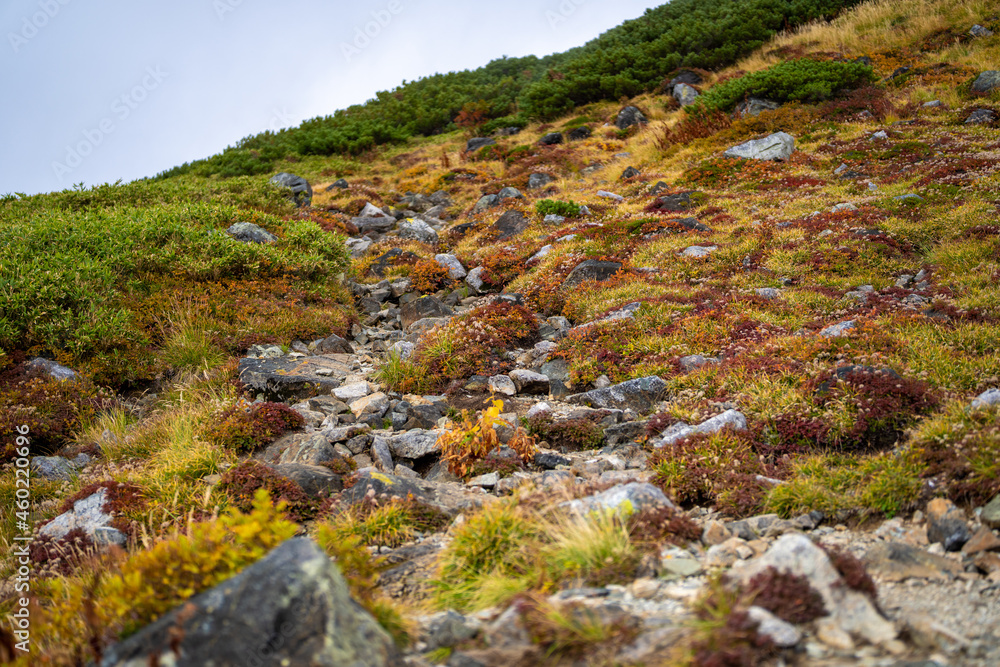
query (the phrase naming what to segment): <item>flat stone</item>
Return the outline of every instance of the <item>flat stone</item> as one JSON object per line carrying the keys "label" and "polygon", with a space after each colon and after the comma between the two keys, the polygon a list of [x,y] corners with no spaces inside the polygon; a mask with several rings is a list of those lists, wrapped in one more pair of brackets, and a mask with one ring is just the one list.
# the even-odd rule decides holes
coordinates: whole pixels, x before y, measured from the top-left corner
{"label": "flat stone", "polygon": [[608,387],[566,397],[566,402],[601,409],[630,409],[639,414],[647,413],[657,404],[666,390],[666,383],[656,375],[632,380]]}
{"label": "flat stone", "polygon": [[610,278],[614,275],[622,268],[622,264],[618,262],[595,260],[585,260],[576,266],[563,283],[563,289],[570,289],[587,280],[602,282]]}
{"label": "flat stone", "polygon": [[802,633],[793,625],[777,617],[769,611],[761,607],[751,606],[747,611],[751,620],[755,621],[759,624],[757,630],[758,634],[770,638],[779,648],[794,648],[802,639]]}
{"label": "flat stone", "polygon": [[496,487],[500,480],[499,474],[495,472],[492,472],[474,477],[467,482],[467,486],[476,486],[486,488],[492,488]]}
{"label": "flat stone", "polygon": [[31,458],[30,463],[30,469],[37,475],[49,480],[70,481],[76,474],[76,467],[67,459],[63,457],[52,457],[36,456]]}
{"label": "flat stone", "polygon": [[517,393],[528,394],[549,394],[549,379],[546,375],[525,369],[518,369],[507,374],[516,387]]}
{"label": "flat stone", "polygon": [[488,389],[491,393],[500,394],[508,396],[513,396],[517,394],[517,387],[514,381],[508,375],[497,375],[489,378],[487,383]]}
{"label": "flat stone", "polygon": [[1000,405],[1000,389],[995,388],[991,388],[978,395],[970,404],[970,410],[975,410],[984,409]]}
{"label": "flat stone", "polygon": [[868,549],[863,559],[870,574],[885,582],[900,582],[909,579],[927,579],[941,581],[950,580],[962,570],[961,565],[947,558],[933,554],[914,546],[899,542],[879,542]]}
{"label": "flat stone", "polygon": [[681,254],[686,257],[701,258],[709,255],[719,248],[716,246],[691,246],[685,249]]}
{"label": "flat stone", "polygon": [[736,158],[762,160],[786,160],[790,158],[795,149],[795,139],[790,135],[782,131],[761,139],[751,140],[733,147],[724,152],[724,156],[730,158]]}
{"label": "flat stone", "polygon": [[972,84],[972,89],[974,92],[983,93],[989,92],[994,89],[1000,87],[1000,70],[989,70],[981,73]]}
{"label": "flat stone", "polygon": [[292,463],[273,465],[273,470],[281,476],[291,480],[300,486],[304,492],[313,497],[328,498],[331,494],[340,492],[343,488],[343,480],[341,475],[334,473],[329,467]]}
{"label": "flat stone", "polygon": [[442,452],[439,443],[440,433],[434,430],[412,429],[406,432],[392,436],[389,440],[389,447],[392,454],[397,457],[415,460]]}
{"label": "flat stone", "polygon": [[295,398],[306,398],[322,393],[328,393],[340,386],[342,382],[351,372],[352,357],[348,355],[330,354],[307,357],[267,359],[249,358],[241,359],[238,365],[238,371],[241,382],[253,393],[261,393],[269,400],[283,401]]}
{"label": "flat stone", "polygon": [[379,392],[355,400],[350,403],[351,409],[353,413],[358,419],[362,419],[368,416],[373,416],[377,418],[383,417],[388,411],[390,406],[390,402],[388,396],[383,393]]}
{"label": "flat stone", "polygon": [[434,259],[439,265],[448,270],[449,277],[454,280],[461,280],[467,276],[467,272],[455,255],[451,254],[437,254]]}
{"label": "flat stone", "polygon": [[58,516],[40,528],[39,534],[56,539],[62,539],[69,532],[77,529],[81,530],[89,537],[99,544],[113,544],[124,545],[127,541],[126,535],[111,526],[114,517],[103,509],[107,500],[107,488],[101,487],[88,497],[75,501],[72,509]]}
{"label": "flat stone", "polygon": [[296,463],[308,465],[315,465],[342,458],[323,433],[291,433],[283,436],[266,447],[263,451],[256,454],[255,458],[269,464]]}
{"label": "flat stone", "polygon": [[454,315],[454,311],[435,296],[430,295],[419,298],[402,305],[400,309],[400,316],[403,329],[406,330],[414,323],[422,319],[448,317]]}
{"label": "flat stone", "polygon": [[678,441],[696,434],[709,434],[718,432],[728,427],[738,431],[746,430],[747,424],[745,416],[737,410],[729,410],[695,426],[685,426],[676,425],[666,432],[654,446],[659,447],[670,445]]}
{"label": "flat stone", "polygon": [[439,240],[437,232],[426,221],[416,218],[408,218],[398,223],[397,233],[400,239],[412,239],[431,246],[436,246]]}
{"label": "flat stone", "polygon": [[667,507],[671,509],[679,509],[663,493],[659,488],[648,483],[634,482],[627,484],[616,486],[599,493],[586,497],[561,503],[558,505],[578,514],[587,514],[594,511],[604,510],[623,511],[630,513],[652,508]]}
{"label": "flat stone", "polygon": [[1000,540],[988,526],[981,526],[971,538],[962,548],[962,553],[969,554],[974,554],[986,551],[991,551],[1000,550]]}
{"label": "flat stone", "polygon": [[855,328],[855,320],[850,320],[829,326],[819,331],[817,335],[824,337],[837,337],[846,335],[850,331]]}
{"label": "flat stone", "polygon": [[26,363],[25,367],[30,370],[36,370],[48,375],[50,378],[62,381],[74,379],[78,376],[73,370],[54,361],[39,357],[35,357]]}

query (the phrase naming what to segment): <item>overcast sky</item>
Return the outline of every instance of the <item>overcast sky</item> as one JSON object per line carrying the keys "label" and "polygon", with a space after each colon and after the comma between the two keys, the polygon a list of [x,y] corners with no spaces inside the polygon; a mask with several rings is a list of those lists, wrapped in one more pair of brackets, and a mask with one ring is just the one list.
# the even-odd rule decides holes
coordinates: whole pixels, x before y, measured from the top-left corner
{"label": "overcast sky", "polygon": [[206,157],[249,135],[290,126],[372,98],[375,92],[433,73],[475,68],[501,56],[545,55],[572,48],[662,2],[634,0],[507,0],[503,2],[474,2],[467,0],[366,0],[355,2],[320,0],[159,0],[4,0],[0,9],[0,71],[5,100],[1,108],[0,195],[11,192],[35,193],[150,176],[184,162]]}

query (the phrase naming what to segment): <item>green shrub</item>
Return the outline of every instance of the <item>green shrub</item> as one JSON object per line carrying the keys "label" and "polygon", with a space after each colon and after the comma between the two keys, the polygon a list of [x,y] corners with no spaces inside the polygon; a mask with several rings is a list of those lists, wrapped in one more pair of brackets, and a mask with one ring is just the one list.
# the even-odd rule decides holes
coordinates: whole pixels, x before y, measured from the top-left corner
{"label": "green shrub", "polygon": [[776,64],[765,70],[751,73],[715,86],[699,99],[697,103],[688,107],[689,112],[698,113],[733,110],[739,102],[751,96],[769,99],[781,103],[795,101],[812,103],[830,99],[843,89],[853,89],[872,82],[875,78],[871,67],[858,63],[823,62],[806,59],[799,59]]}
{"label": "green shrub", "polygon": [[552,214],[559,215],[565,217],[577,217],[580,213],[580,206],[572,201],[568,202],[554,200],[544,199],[537,202],[535,207],[538,214],[544,216]]}

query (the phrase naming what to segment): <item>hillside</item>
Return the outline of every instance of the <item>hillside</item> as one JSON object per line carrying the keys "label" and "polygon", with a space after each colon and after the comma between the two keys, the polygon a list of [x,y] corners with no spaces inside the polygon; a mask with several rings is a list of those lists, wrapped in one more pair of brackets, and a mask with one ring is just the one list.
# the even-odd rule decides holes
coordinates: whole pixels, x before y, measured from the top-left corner
{"label": "hillside", "polygon": [[[0,660],[25,665],[243,664],[488,665],[994,665],[1000,662],[1000,140],[1000,10],[995,3],[934,0],[819,3],[675,1],[565,54],[421,79],[371,103],[282,133],[258,135],[221,154],[145,181],[0,200],[0,401],[3,609],[15,622],[0,632]],[[628,78],[609,85],[599,68],[629,61]],[[374,121],[397,134],[356,129]]]}

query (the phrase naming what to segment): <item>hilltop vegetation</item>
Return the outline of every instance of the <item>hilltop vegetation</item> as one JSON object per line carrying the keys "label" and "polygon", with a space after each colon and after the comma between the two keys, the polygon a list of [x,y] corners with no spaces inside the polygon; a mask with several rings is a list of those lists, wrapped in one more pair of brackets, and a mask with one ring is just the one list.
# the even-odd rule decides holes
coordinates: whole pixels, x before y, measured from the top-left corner
{"label": "hilltop vegetation", "polygon": [[[996,3],[949,0],[887,0],[865,3],[674,1],[573,51],[543,59],[502,60],[476,71],[422,78],[368,104],[277,134],[266,134],[152,180],[0,201],[0,519],[0,537],[10,545],[18,534],[16,459],[39,456],[31,480],[34,653],[18,664],[83,664],[138,636],[172,608],[170,642],[184,643],[189,601],[305,534],[337,562],[352,595],[389,633],[371,640],[406,647],[412,660],[489,659],[488,642],[503,641],[526,664],[759,665],[776,658],[803,663],[922,660],[946,650],[972,664],[996,664],[996,608],[971,602],[990,594],[1000,573],[995,544],[978,553],[958,551],[966,542],[998,540],[985,506],[1000,495],[1000,406],[981,397],[1000,385],[1000,174],[997,161],[1000,91],[974,92],[972,82],[1000,61]],[[844,630],[810,578],[771,568],[737,584],[736,560],[756,560],[785,531],[828,543],[820,550],[840,592],[883,603],[873,618],[894,628],[885,642]],[[866,573],[869,545],[891,542],[938,572],[894,588]],[[108,549],[86,530],[44,536],[42,525],[97,494],[122,547]],[[965,615],[937,619],[971,638],[954,644],[908,620],[902,588],[922,599],[930,586]],[[726,157],[732,146],[779,132],[794,140],[794,151],[777,161]],[[298,208],[267,177],[280,169],[306,177],[315,189],[311,205]],[[783,650],[749,616],[755,605],[793,624],[801,636]],[[592,408],[595,388],[632,381],[651,389],[638,400]],[[687,67],[699,98],[684,107],[658,84]],[[79,377],[61,381],[25,363],[37,355],[71,366]],[[242,221],[273,234],[272,243],[240,243],[225,232]],[[946,507],[957,542],[934,536],[932,503]],[[281,395],[281,383],[324,363],[314,385]],[[512,124],[523,128],[467,151],[469,137]],[[637,106],[648,122],[622,128],[615,123],[624,104]],[[598,504],[638,481],[644,493],[618,505]],[[733,113],[749,97],[770,98],[759,115]],[[468,614],[435,617],[447,630],[414,619],[446,608]],[[31,436],[28,457],[12,443],[25,424]],[[12,551],[1,561],[5,577],[17,571]],[[955,552],[934,561],[930,541]],[[453,125],[462,110],[477,123]]]}
{"label": "hilltop vegetation", "polygon": [[269,173],[281,160],[295,156],[358,155],[381,145],[401,143],[414,136],[429,136],[454,130],[459,125],[479,126],[484,133],[506,126],[522,126],[530,120],[548,120],[587,103],[630,97],[657,89],[668,74],[679,67],[715,69],[728,65],[757,48],[781,30],[835,15],[838,11],[857,4],[857,0],[673,0],[607,32],[583,46],[548,57],[500,58],[477,70],[437,74],[378,93],[374,99],[324,117],[307,120],[296,128],[250,136],[215,156],[167,170],[160,179],[187,173],[227,177]]}

